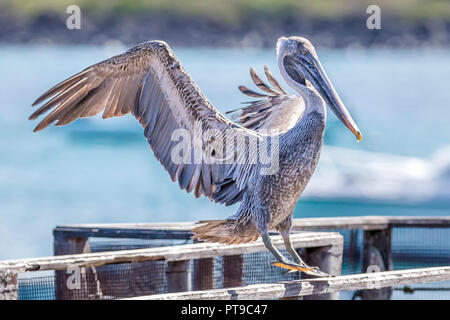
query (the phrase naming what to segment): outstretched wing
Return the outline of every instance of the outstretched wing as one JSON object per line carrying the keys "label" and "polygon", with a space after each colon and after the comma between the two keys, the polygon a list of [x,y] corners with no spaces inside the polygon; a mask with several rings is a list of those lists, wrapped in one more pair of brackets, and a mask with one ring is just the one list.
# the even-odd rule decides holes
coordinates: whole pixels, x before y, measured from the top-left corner
{"label": "outstretched wing", "polygon": [[[122,54],[111,58],[90,67],[62,82],[49,90],[36,100],[33,105],[46,102],[29,117],[34,119],[43,114],[49,112],[34,130],[40,131],[53,123],[58,126],[70,123],[77,119],[93,116],[103,111],[103,118],[126,115],[131,112],[145,129],[144,133],[156,157],[169,173],[173,181],[178,181],[181,188],[189,192],[194,191],[195,196],[205,195],[211,199],[216,184],[224,180],[229,166],[205,161],[203,156],[199,161],[190,161],[174,162],[171,157],[179,141],[172,141],[172,135],[176,129],[184,129],[194,139],[199,126],[202,131],[215,130],[223,134],[224,141],[232,134],[258,135],[254,132],[246,129],[231,122],[214,107],[210,103],[189,76],[166,43],[161,41],[150,41],[137,46]],[[200,139],[200,152],[207,157],[223,146],[218,142],[212,141],[206,146]],[[245,188],[245,180],[248,175],[243,175],[243,179],[238,178],[234,181],[240,181],[240,189]]]}
{"label": "outstretched wing", "polygon": [[289,95],[279,84],[270,72],[266,66],[264,66],[265,74],[269,82],[274,88],[272,88],[268,85],[258,76],[253,68],[250,69],[250,74],[253,81],[264,93],[259,93],[249,89],[244,86],[239,86],[241,92],[252,97],[263,98],[252,102],[247,102],[247,106],[227,112],[232,114],[232,119],[246,128],[256,130],[274,130],[282,133],[287,131],[293,127],[301,117],[305,109],[304,101],[301,97],[293,95]]}

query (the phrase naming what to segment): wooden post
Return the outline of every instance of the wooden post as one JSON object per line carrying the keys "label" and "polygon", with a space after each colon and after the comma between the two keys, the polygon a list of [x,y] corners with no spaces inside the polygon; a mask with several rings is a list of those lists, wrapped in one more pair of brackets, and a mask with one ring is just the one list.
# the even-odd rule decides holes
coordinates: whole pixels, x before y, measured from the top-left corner
{"label": "wooden post", "polygon": [[358,246],[358,234],[359,230],[355,229],[351,229],[353,230],[349,230],[350,234],[349,244],[349,248],[348,257],[351,263],[354,264],[357,260],[359,263],[359,255],[357,250]]}
{"label": "wooden post", "polygon": [[[214,288],[214,257],[210,258],[196,259],[193,260],[193,280],[192,286],[193,284],[192,290],[205,290]],[[196,239],[194,239],[193,243],[198,243],[203,242]]]}
{"label": "wooden post", "polygon": [[193,290],[205,290],[214,288],[214,258],[205,258],[203,259],[195,259],[193,263]]}
{"label": "wooden post", "polygon": [[[96,279],[95,269],[89,270],[85,268],[81,268],[78,273],[75,268],[73,274],[67,273],[68,270],[60,271],[55,271],[55,296],[56,300],[70,300],[89,299],[90,296],[95,295],[95,292],[90,292],[89,281],[92,275]],[[76,254],[92,252],[87,238],[76,238],[54,237],[54,255]],[[71,276],[79,277],[73,281],[80,281],[79,285],[74,284],[74,288],[69,288],[67,280],[68,281]]]}
{"label": "wooden post", "polygon": [[55,237],[54,242],[54,255],[58,255],[75,254],[90,252],[89,242],[87,238],[71,238],[59,237]]}
{"label": "wooden post", "polygon": [[232,287],[237,287],[242,286],[243,276],[243,255],[233,255],[231,256],[223,256],[223,273],[224,281],[223,288]]}
{"label": "wooden post", "polygon": [[169,293],[174,292],[182,292],[190,290],[189,282],[190,264],[190,260],[184,260],[180,261],[174,261],[168,262],[168,265],[166,271],[167,286],[167,290]]}
{"label": "wooden post", "polygon": [[17,273],[13,273],[7,270],[5,271],[0,270],[0,300],[18,300],[18,287],[17,278],[18,274]]}
{"label": "wooden post", "polygon": [[[393,265],[391,247],[391,227],[381,230],[368,230],[364,231],[362,269],[362,273],[378,272],[383,271],[389,271],[393,270]],[[391,287],[387,287],[379,289],[376,282],[374,282],[371,289],[360,290],[355,293],[353,298],[360,297],[364,300],[385,300],[390,299],[393,291]]]}
{"label": "wooden post", "polygon": [[[313,248],[306,248],[304,249],[302,257],[307,264],[311,266],[317,266],[322,271],[331,275],[337,276],[341,274],[342,263],[343,253],[343,244],[333,245],[323,247]],[[335,292],[333,293],[329,293],[317,295],[305,296],[304,300],[339,300],[339,292]],[[313,278],[313,277],[306,275],[302,275],[303,279]]]}

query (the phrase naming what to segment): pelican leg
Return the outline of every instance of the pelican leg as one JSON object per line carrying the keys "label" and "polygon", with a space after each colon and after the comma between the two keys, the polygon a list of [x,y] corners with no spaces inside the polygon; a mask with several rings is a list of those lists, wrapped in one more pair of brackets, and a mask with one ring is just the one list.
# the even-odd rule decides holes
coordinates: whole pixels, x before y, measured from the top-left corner
{"label": "pelican leg", "polygon": [[[294,260],[296,264],[307,271],[302,271],[307,274],[318,277],[328,277],[332,276],[323,272],[317,267],[312,267],[307,265],[300,256],[293,246],[291,241],[290,234],[292,223],[292,216],[290,216],[285,220],[279,224],[277,228],[281,235],[283,239],[285,247],[288,252]],[[286,273],[294,272],[297,270],[291,269]]]}
{"label": "pelican leg", "polygon": [[269,235],[267,234],[269,233],[263,233],[262,236],[263,242],[265,246],[272,254],[277,261],[278,262],[288,262],[288,260],[283,256],[279,250],[274,247]]}
{"label": "pelican leg", "polygon": [[[290,270],[288,272],[300,271],[305,273],[314,275],[319,276],[316,272],[313,268],[306,266],[306,264],[302,265],[298,263],[292,262],[288,260],[274,247],[272,242],[268,233],[263,233],[262,236],[263,242],[266,247],[272,254],[276,260],[272,265]],[[321,274],[320,276],[324,276],[326,274]]]}
{"label": "pelican leg", "polygon": [[[302,259],[298,253],[294,248],[291,241],[289,233],[284,233],[283,231],[282,236],[286,249],[292,257],[296,263],[306,269],[309,269],[304,273],[311,275],[319,277],[332,277],[332,275],[322,272],[319,268],[315,266],[315,267],[308,266]],[[294,272],[296,270],[290,270],[286,273]]]}
{"label": "pelican leg", "polygon": [[283,222],[278,225],[278,230],[280,233],[283,239],[285,247],[288,252],[297,264],[298,264],[305,267],[310,268],[302,259],[298,253],[293,246],[291,241],[290,234],[292,223],[292,216],[288,216]]}
{"label": "pelican leg", "polygon": [[[285,247],[288,252],[294,260],[297,263],[302,266],[306,267],[310,268],[309,267],[302,259],[298,253],[294,248],[291,241],[289,232],[288,234],[282,233],[282,237],[285,245]],[[318,267],[313,267],[316,268]]]}

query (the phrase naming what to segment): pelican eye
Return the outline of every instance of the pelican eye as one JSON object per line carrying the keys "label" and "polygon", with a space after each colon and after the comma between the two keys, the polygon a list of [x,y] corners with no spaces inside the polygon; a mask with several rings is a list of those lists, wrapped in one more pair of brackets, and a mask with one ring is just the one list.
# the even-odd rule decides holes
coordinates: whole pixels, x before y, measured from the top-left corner
{"label": "pelican eye", "polygon": [[304,55],[308,54],[307,53],[307,50],[303,50],[300,52]]}

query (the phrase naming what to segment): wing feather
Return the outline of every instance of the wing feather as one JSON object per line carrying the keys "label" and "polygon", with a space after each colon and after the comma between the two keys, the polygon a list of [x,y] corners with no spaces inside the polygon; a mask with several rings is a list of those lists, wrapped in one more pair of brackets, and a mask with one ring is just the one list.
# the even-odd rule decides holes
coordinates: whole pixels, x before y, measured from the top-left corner
{"label": "wing feather", "polygon": [[276,79],[275,79],[266,65],[264,65],[264,68],[265,74],[268,79],[269,83],[273,85],[274,87],[278,89],[280,93],[285,94],[287,94],[287,92],[281,87]]}
{"label": "wing feather", "polygon": [[262,90],[272,95],[279,95],[279,93],[273,90],[263,81],[261,79],[256,73],[254,69],[255,68],[250,68],[250,74],[252,79],[257,86]]}
{"label": "wing feather", "polygon": [[[213,129],[223,133],[226,141],[230,141],[232,136],[242,134],[259,137],[258,133],[233,123],[212,106],[181,65],[167,44],[160,41],[151,41],[137,46],[122,54],[103,61],[90,67],[60,83],[46,92],[35,101],[32,105],[44,104],[33,113],[30,119],[34,119],[48,112],[50,113],[36,126],[35,131],[41,130],[55,122],[57,126],[71,123],[77,119],[96,115],[103,111],[102,118],[108,118],[132,113],[144,128],[144,133],[155,156],[169,173],[172,180],[178,182],[181,188],[198,196],[205,195],[214,201],[213,194],[219,184],[228,176],[229,164],[207,163],[202,158],[200,163],[175,163],[172,159],[172,152],[179,142],[170,140],[175,129],[184,129],[194,138],[196,126],[203,130]],[[239,195],[245,191],[251,172],[247,172],[240,177],[235,175],[232,181],[228,181],[228,188],[234,189],[230,198],[225,195],[219,198],[224,202],[239,201]],[[207,154],[205,142],[200,141],[202,156]],[[213,149],[218,150],[223,145],[212,142]],[[247,170],[252,171],[253,166],[246,166]],[[259,98],[268,96],[265,94],[258,94]],[[258,86],[269,87],[261,82]],[[189,146],[189,151],[193,152],[193,146]]]}
{"label": "wing feather", "polygon": [[248,102],[246,106],[227,112],[231,114],[231,118],[244,127],[250,129],[258,131],[265,130],[272,130],[280,132],[285,132],[292,128],[302,116],[305,108],[304,102],[301,97],[287,94],[270,72],[266,65],[264,68],[265,74],[268,80],[279,92],[277,92],[264,83],[253,68],[249,69],[252,79],[258,87],[271,95],[261,94],[242,86],[239,87],[240,91],[251,96],[265,99]]}
{"label": "wing feather", "polygon": [[69,87],[80,80],[83,76],[91,71],[90,68],[86,68],[86,69],[75,75],[63,81],[47,91],[42,95],[34,102],[33,102],[32,106],[34,106],[38,104],[52,96],[53,96],[59,92],[64,91]]}
{"label": "wing feather", "polygon": [[249,89],[245,86],[242,85],[238,87],[239,89],[242,93],[252,97],[269,97],[267,96],[269,95],[265,94],[258,93],[254,91]]}

